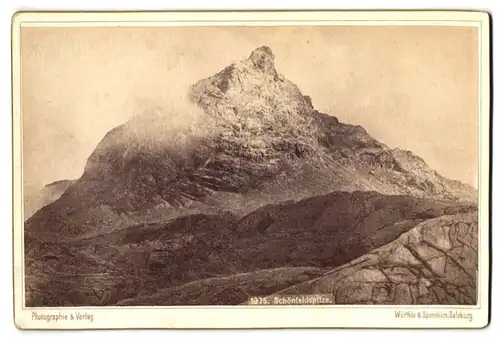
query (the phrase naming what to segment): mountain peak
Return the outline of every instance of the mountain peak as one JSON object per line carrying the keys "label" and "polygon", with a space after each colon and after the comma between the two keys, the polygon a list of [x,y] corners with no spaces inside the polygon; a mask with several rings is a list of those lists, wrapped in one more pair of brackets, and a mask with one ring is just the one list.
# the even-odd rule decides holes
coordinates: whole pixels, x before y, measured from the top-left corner
{"label": "mountain peak", "polygon": [[266,46],[261,46],[252,52],[249,58],[253,65],[258,69],[264,72],[270,72],[275,73],[274,62],[275,57],[270,47]]}
{"label": "mountain peak", "polygon": [[[192,85],[189,90],[189,99],[203,110],[202,120],[192,123],[190,129],[165,130],[160,123],[158,129],[148,129],[159,122],[149,119],[130,121],[110,131],[90,156],[83,176],[66,190],[61,198],[43,209],[48,212],[63,210],[63,215],[78,211],[89,224],[74,226],[74,231],[66,228],[64,217],[59,226],[49,227],[53,221],[36,222],[46,216],[43,212],[30,218],[30,225],[43,229],[66,229],[64,233],[75,234],[98,226],[88,219],[90,213],[82,206],[95,211],[96,219],[106,218],[110,207],[117,214],[155,209],[187,207],[206,209],[210,207],[222,207],[238,214],[248,212],[265,203],[303,198],[333,191],[373,190],[385,194],[402,194],[446,200],[474,202],[476,194],[472,188],[444,178],[426,165],[424,161],[408,152],[390,149],[370,136],[362,127],[340,122],[336,117],[320,112],[314,108],[310,97],[303,94],[295,84],[274,69],[274,53],[268,46],[261,46],[250,53],[249,57],[226,67],[217,73]],[[67,209],[69,201],[75,211]]]}
{"label": "mountain peak", "polygon": [[201,80],[190,87],[189,94],[190,100],[197,104],[208,113],[229,119],[233,116],[238,116],[239,118],[252,116],[260,121],[264,117],[287,116],[287,122],[290,115],[307,114],[313,110],[311,101],[302,94],[298,87],[287,79],[282,74],[278,73],[275,67],[275,56],[269,46],[260,46],[251,52],[248,58],[232,64],[212,76]]}

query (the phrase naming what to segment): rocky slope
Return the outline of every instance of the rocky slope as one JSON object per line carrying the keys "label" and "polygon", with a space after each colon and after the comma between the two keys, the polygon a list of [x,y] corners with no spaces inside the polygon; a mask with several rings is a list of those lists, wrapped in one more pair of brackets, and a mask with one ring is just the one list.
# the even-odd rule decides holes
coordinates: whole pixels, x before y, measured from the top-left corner
{"label": "rocky slope", "polygon": [[[28,305],[101,305],[116,304],[124,299],[126,304],[173,304],[220,303],[239,304],[245,301],[242,291],[258,295],[269,294],[322,275],[398,238],[401,234],[430,219],[443,216],[475,212],[475,206],[401,196],[387,196],[374,192],[337,192],[299,201],[262,207],[240,219],[234,216],[223,217],[200,214],[176,218],[161,224],[142,224],[83,239],[63,242],[47,242],[28,237],[26,241],[28,277]],[[228,296],[211,296],[216,288],[224,291]]]}
{"label": "rocky slope", "polygon": [[[220,277],[215,277],[161,290],[150,296],[143,296],[120,301],[117,305],[201,305],[224,304],[249,304],[249,297],[269,295],[267,300],[272,303],[274,297],[285,297],[289,295],[312,295],[319,294],[331,296],[333,304],[353,305],[360,304],[384,304],[391,305],[436,304],[459,305],[477,304],[476,284],[477,260],[477,213],[473,212],[463,214],[442,216],[422,222],[392,242],[368,253],[330,271],[323,268],[280,268]],[[282,285],[285,289],[279,290]]]}
{"label": "rocky slope", "polygon": [[320,293],[333,295],[335,304],[400,304],[404,305],[421,304],[436,304],[459,305],[476,304],[477,256],[478,237],[477,212],[445,216],[424,221],[392,242],[319,277],[277,292],[276,295],[307,293],[313,294]]}

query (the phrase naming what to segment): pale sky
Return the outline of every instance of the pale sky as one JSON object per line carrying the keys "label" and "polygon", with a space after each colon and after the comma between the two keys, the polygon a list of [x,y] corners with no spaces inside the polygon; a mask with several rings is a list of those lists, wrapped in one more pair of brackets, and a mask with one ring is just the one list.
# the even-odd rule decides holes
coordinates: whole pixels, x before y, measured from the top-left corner
{"label": "pale sky", "polygon": [[214,74],[230,64],[246,58],[258,46],[267,45],[274,51],[276,69],[297,85],[304,94],[311,96],[314,106],[319,110],[336,116],[343,122],[361,125],[375,138],[393,148],[407,149],[422,157],[429,165],[444,176],[476,186],[478,133],[477,58],[477,30],[469,27],[301,27],[259,28],[255,27],[209,28],[22,28],[21,37],[22,69],[22,97],[24,165],[24,181],[27,189],[39,188],[56,180],[77,178],[82,174],[87,158],[105,134],[114,127],[125,122],[133,115],[152,107],[168,105],[183,98],[189,85]]}

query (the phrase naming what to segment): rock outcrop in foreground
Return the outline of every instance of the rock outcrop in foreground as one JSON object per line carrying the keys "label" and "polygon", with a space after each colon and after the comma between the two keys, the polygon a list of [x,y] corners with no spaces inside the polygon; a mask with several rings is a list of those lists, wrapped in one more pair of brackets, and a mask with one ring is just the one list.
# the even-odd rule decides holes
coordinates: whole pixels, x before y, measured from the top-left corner
{"label": "rock outcrop in foreground", "polygon": [[299,284],[278,292],[278,294],[307,293],[324,293],[333,294],[335,304],[399,304],[403,305],[422,304],[436,304],[459,305],[475,304],[477,299],[476,289],[478,232],[477,212],[447,216],[424,221],[392,242],[327,273],[316,279]]}

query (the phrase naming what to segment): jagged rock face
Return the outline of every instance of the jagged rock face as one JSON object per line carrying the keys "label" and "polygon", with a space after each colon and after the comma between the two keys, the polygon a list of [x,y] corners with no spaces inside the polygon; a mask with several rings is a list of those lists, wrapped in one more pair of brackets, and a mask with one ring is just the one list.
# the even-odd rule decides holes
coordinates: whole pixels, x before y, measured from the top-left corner
{"label": "jagged rock face", "polygon": [[[251,174],[252,186],[258,185],[262,177],[269,183],[270,178],[278,183],[274,187],[285,188],[295,187],[299,181],[315,188],[309,192],[300,189],[280,198],[282,200],[303,198],[309,195],[325,193],[334,190],[373,190],[388,194],[409,194],[417,196],[460,201],[475,201],[475,190],[458,182],[445,179],[427,166],[423,160],[409,152],[396,149],[392,150],[374,139],[361,127],[340,123],[336,117],[321,113],[314,109],[311,98],[302,94],[297,86],[276,71],[274,64],[274,56],[269,47],[261,47],[253,52],[249,59],[228,67],[216,75],[200,81],[190,89],[190,98],[204,109],[207,114],[217,120],[217,126],[227,128],[210,140],[211,150],[218,150],[211,158],[228,173],[236,173],[242,164],[247,171],[257,170],[256,174]],[[235,188],[246,189],[247,182],[229,176],[230,182],[234,182]],[[282,182],[279,176],[284,174],[289,181]],[[211,173],[214,167],[208,167],[205,171]]]}
{"label": "jagged rock face", "polygon": [[[420,158],[398,150],[392,150],[374,139],[361,127],[340,123],[336,117],[315,111],[310,97],[303,95],[298,87],[278,72],[274,63],[275,57],[269,47],[259,47],[245,60],[231,65],[213,76],[198,82],[189,89],[189,99],[204,110],[206,116],[203,125],[210,126],[210,133],[202,136],[183,131],[174,136],[173,140],[185,140],[186,148],[180,149],[160,139],[135,139],[133,134],[162,135],[165,122],[147,117],[129,122],[111,131],[101,142],[89,159],[83,176],[60,199],[46,207],[28,221],[26,228],[66,236],[98,231],[104,228],[112,228],[114,222],[132,214],[159,211],[164,212],[177,208],[190,208],[205,212],[214,208],[227,210],[243,215],[265,204],[289,200],[295,200],[336,191],[372,190],[386,194],[408,194],[413,196],[447,200],[475,202],[475,190],[465,185],[444,178],[432,170]],[[157,127],[145,134],[142,127]]]}

